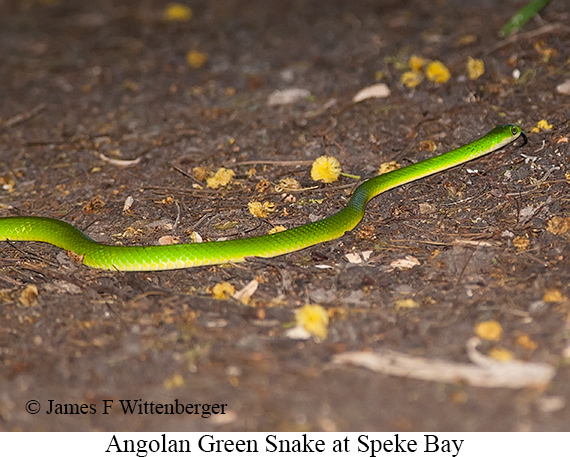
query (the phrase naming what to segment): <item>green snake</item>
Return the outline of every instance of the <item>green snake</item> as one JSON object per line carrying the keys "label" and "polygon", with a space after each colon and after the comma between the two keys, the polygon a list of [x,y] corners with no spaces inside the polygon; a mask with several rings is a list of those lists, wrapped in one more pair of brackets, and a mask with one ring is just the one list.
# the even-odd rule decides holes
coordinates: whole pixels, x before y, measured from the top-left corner
{"label": "green snake", "polygon": [[278,256],[341,237],[344,233],[353,229],[363,218],[367,203],[374,197],[388,190],[462,164],[501,148],[522,136],[526,144],[526,136],[518,125],[507,124],[496,127],[479,139],[444,154],[369,179],[358,186],[345,207],[338,212],[324,219],[277,233],[242,239],[187,244],[152,246],[115,246],[98,243],[72,225],[56,219],[40,217],[0,217],[0,241],[37,241],[46,242],[77,254],[85,265],[96,268],[123,271],[157,271],[243,261],[249,257],[271,257]]}

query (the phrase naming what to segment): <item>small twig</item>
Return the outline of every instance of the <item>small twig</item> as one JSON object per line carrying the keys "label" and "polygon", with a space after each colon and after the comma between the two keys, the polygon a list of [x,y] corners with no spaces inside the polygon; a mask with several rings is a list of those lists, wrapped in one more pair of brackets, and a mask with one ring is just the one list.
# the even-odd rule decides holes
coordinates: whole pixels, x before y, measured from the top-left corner
{"label": "small twig", "polygon": [[473,248],[469,256],[469,257],[465,262],[463,267],[456,282],[456,286],[459,286],[460,283],[466,270],[469,263],[472,259],[474,257],[476,250],[477,252],[477,248],[476,246],[474,250]]}
{"label": "small twig", "polygon": [[192,175],[186,172],[172,163],[168,161],[168,165],[181,174],[185,177],[186,177],[194,181],[200,185],[201,186],[203,186],[203,184],[197,179]]}
{"label": "small twig", "polygon": [[191,230],[194,231],[195,231],[200,224],[207,218],[211,216],[208,214],[204,214],[192,225]]}
{"label": "small twig", "polygon": [[260,160],[253,160],[249,161],[237,162],[233,165],[239,166],[246,165],[265,165],[286,166],[295,166],[306,165],[310,165],[315,161],[308,160],[286,161],[261,160]]}
{"label": "small twig", "polygon": [[570,31],[570,27],[565,26],[561,24],[549,24],[531,31],[510,36],[493,46],[484,53],[484,55],[489,55],[502,48],[509,45],[514,43],[520,40],[524,40],[532,38],[559,30],[566,31]]}
{"label": "small twig", "polygon": [[13,127],[30,119],[45,109],[46,105],[43,103],[38,105],[30,110],[24,113],[15,116],[5,121],[1,128],[7,129]]}
{"label": "small twig", "polygon": [[47,259],[36,253],[35,253],[21,249],[13,242],[10,240],[5,240],[8,244],[9,245],[14,249],[27,257],[45,262],[47,264],[56,267],[58,266],[58,264]]}

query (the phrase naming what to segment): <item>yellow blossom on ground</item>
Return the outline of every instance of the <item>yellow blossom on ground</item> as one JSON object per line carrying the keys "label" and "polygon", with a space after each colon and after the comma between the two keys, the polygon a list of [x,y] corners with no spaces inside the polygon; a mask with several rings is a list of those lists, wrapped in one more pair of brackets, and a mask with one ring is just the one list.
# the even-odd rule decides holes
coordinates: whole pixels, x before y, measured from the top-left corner
{"label": "yellow blossom on ground", "polygon": [[280,180],[275,186],[275,191],[280,193],[283,192],[293,190],[300,190],[301,186],[299,182],[294,178],[290,177],[286,177],[281,179]]}
{"label": "yellow blossom on ground", "polygon": [[331,183],[337,181],[340,174],[342,170],[340,163],[336,158],[329,156],[324,155],[318,158],[313,162],[311,170],[311,178],[315,181],[322,181],[325,183]]}
{"label": "yellow blossom on ground", "polygon": [[558,51],[551,47],[547,45],[546,41],[545,40],[541,40],[539,41],[534,43],[534,47],[536,51],[540,53],[542,56],[542,60],[543,62],[547,62],[553,57],[559,55]]}
{"label": "yellow blossom on ground", "polygon": [[419,148],[423,151],[434,152],[437,150],[437,144],[432,140],[421,140],[419,144]]}
{"label": "yellow blossom on ground", "polygon": [[185,382],[183,376],[179,374],[174,374],[171,378],[165,379],[163,383],[164,387],[168,390],[171,390],[175,388],[184,386]]}
{"label": "yellow blossom on ground", "polygon": [[491,341],[497,341],[501,338],[502,334],[502,328],[500,324],[496,321],[487,321],[479,322],[475,327],[475,332],[480,338]]}
{"label": "yellow blossom on ground", "polygon": [[381,71],[376,71],[374,75],[374,79],[377,81],[379,81],[387,78],[385,72]]}
{"label": "yellow blossom on ground", "polygon": [[271,202],[265,202],[263,203],[255,201],[248,203],[248,207],[250,212],[253,216],[261,218],[266,217],[275,210],[275,204]]}
{"label": "yellow blossom on ground", "polygon": [[438,61],[432,61],[428,66],[426,70],[426,74],[429,80],[436,83],[446,83],[449,79],[451,75],[449,71],[442,62]]}
{"label": "yellow blossom on ground", "polygon": [[188,7],[184,5],[177,3],[170,3],[165,8],[163,16],[166,21],[179,21],[181,22],[190,20],[192,16],[192,10]]}
{"label": "yellow blossom on ground", "polygon": [[520,251],[524,251],[528,249],[530,244],[528,237],[524,236],[518,236],[513,239],[513,246],[514,246]]}
{"label": "yellow blossom on ground", "polygon": [[477,40],[477,36],[473,34],[468,34],[463,36],[458,39],[457,44],[461,46],[466,46],[475,43]]}
{"label": "yellow blossom on ground", "polygon": [[545,292],[545,293],[543,297],[543,301],[547,303],[553,303],[565,301],[565,297],[559,289],[550,289]]}
{"label": "yellow blossom on ground", "polygon": [[201,166],[197,166],[192,169],[194,176],[197,180],[202,181],[207,177],[212,174],[210,170],[206,167]]}
{"label": "yellow blossom on ground", "polygon": [[236,173],[233,170],[224,168],[218,169],[216,173],[211,177],[207,179],[207,187],[214,189],[221,187],[226,186],[231,183]]}
{"label": "yellow blossom on ground", "polygon": [[537,125],[529,130],[533,133],[538,133],[541,131],[547,131],[552,129],[554,125],[549,124],[545,119],[541,119],[543,120],[538,121]]}
{"label": "yellow blossom on ground", "polygon": [[467,63],[467,70],[468,76],[470,80],[475,80],[484,74],[485,70],[484,62],[479,59],[475,59],[469,56]]}
{"label": "yellow blossom on ground", "polygon": [[39,293],[36,285],[29,285],[21,292],[19,299],[20,303],[26,307],[36,306],[38,302],[38,297]]}
{"label": "yellow blossom on ground", "polygon": [[538,344],[534,341],[526,334],[522,334],[518,336],[516,340],[517,344],[527,349],[531,350],[535,350],[538,346]]}
{"label": "yellow blossom on ground", "polygon": [[380,165],[379,171],[378,173],[379,175],[387,173],[395,170],[400,168],[401,166],[395,161],[389,161],[391,162],[386,162]]}
{"label": "yellow blossom on ground", "polygon": [[283,225],[279,225],[275,226],[268,231],[268,234],[272,234],[281,232],[287,230]]}
{"label": "yellow blossom on ground", "polygon": [[412,55],[409,60],[409,66],[412,71],[417,73],[421,72],[426,62],[424,58],[414,55]]}
{"label": "yellow blossom on ground", "polygon": [[0,176],[0,188],[7,191],[11,194],[14,190],[15,184],[15,180],[12,176],[8,175],[2,175],[4,176]]}
{"label": "yellow blossom on ground", "polygon": [[548,221],[546,230],[554,235],[558,235],[566,233],[570,230],[570,217],[554,216]]}
{"label": "yellow blossom on ground", "polygon": [[220,299],[226,299],[234,295],[235,289],[233,285],[227,282],[222,282],[216,284],[211,291],[215,298]]}
{"label": "yellow blossom on ground", "polygon": [[296,322],[297,326],[302,327],[309,333],[322,339],[326,338],[328,331],[329,317],[327,312],[321,305],[306,305],[296,311]]}
{"label": "yellow blossom on ground", "polygon": [[395,303],[395,307],[396,309],[409,308],[419,308],[420,304],[416,301],[410,298],[408,299],[397,300]]}
{"label": "yellow blossom on ground", "polygon": [[208,54],[197,50],[192,50],[187,53],[186,59],[188,64],[191,68],[197,69],[201,67],[205,64],[208,59]]}
{"label": "yellow blossom on ground", "polygon": [[411,89],[416,87],[423,80],[423,76],[421,73],[414,71],[408,71],[404,73],[403,73],[401,77],[401,83],[406,87]]}
{"label": "yellow blossom on ground", "polygon": [[510,361],[510,360],[514,359],[514,355],[512,352],[505,348],[501,347],[497,347],[492,349],[491,349],[488,354],[490,357],[497,361],[502,362]]}

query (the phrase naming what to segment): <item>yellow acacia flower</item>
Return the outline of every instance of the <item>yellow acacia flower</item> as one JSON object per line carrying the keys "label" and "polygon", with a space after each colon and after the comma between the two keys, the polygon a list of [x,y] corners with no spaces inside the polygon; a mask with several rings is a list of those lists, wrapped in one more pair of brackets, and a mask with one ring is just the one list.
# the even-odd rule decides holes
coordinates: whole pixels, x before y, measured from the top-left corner
{"label": "yellow acacia flower", "polygon": [[168,390],[172,390],[176,388],[184,386],[185,382],[183,376],[180,374],[174,374],[172,377],[168,378],[163,381],[163,386]]}
{"label": "yellow acacia flower", "polygon": [[193,168],[193,170],[194,176],[197,180],[202,181],[207,177],[212,174],[210,170],[207,168],[202,166],[198,166]]}
{"label": "yellow acacia flower", "polygon": [[543,296],[543,301],[547,303],[552,303],[565,301],[565,297],[559,289],[548,289]]}
{"label": "yellow acacia flower", "polygon": [[554,125],[549,124],[547,120],[543,119],[539,121],[538,121],[537,125],[530,130],[530,132],[534,133],[538,133],[541,131],[547,131],[552,129]]}
{"label": "yellow acacia flower", "polygon": [[302,327],[309,333],[322,339],[326,338],[328,331],[329,317],[327,312],[321,305],[305,305],[296,312],[296,322],[297,326]]}
{"label": "yellow acacia flower", "polygon": [[395,161],[391,161],[389,162],[381,163],[378,174],[380,175],[383,174],[393,171],[400,168],[401,166]]}
{"label": "yellow acacia flower", "polygon": [[416,301],[413,299],[409,298],[407,299],[397,300],[395,303],[395,307],[396,309],[409,308],[419,308],[420,304]]}
{"label": "yellow acacia flower", "polygon": [[340,163],[336,158],[329,156],[324,155],[318,158],[313,162],[311,170],[311,178],[315,181],[322,181],[325,183],[331,183],[337,181],[339,177],[342,170]]}
{"label": "yellow acacia flower", "polygon": [[204,65],[208,59],[208,54],[197,50],[192,50],[187,53],[186,59],[189,66],[194,69],[198,69]]}
{"label": "yellow acacia flower", "polygon": [[248,207],[251,214],[256,217],[261,218],[266,217],[275,210],[275,204],[271,202],[265,202],[263,203],[255,201],[248,203]]}
{"label": "yellow acacia flower", "polygon": [[527,236],[516,236],[512,241],[513,246],[514,246],[520,251],[524,251],[528,249],[530,245],[530,241],[527,234]]}
{"label": "yellow acacia flower", "polygon": [[280,193],[292,190],[300,190],[301,186],[299,182],[294,178],[290,177],[286,177],[281,179],[280,180],[275,187],[275,191]]}
{"label": "yellow acacia flower", "polygon": [[559,235],[567,233],[570,229],[570,217],[553,216],[548,222],[546,230],[551,233],[555,235]]}
{"label": "yellow acacia flower", "polygon": [[236,173],[233,170],[224,168],[219,168],[213,177],[207,178],[207,187],[214,189],[225,186],[231,183]]}
{"label": "yellow acacia flower", "polygon": [[272,234],[281,232],[287,230],[283,225],[279,225],[275,226],[268,231],[268,234]]}
{"label": "yellow acacia flower", "polygon": [[416,55],[411,55],[409,61],[409,66],[412,71],[417,73],[421,72],[426,62],[425,59]]}
{"label": "yellow acacia flower", "polygon": [[188,7],[184,5],[177,3],[170,3],[165,8],[163,16],[166,21],[175,21],[182,22],[190,20],[192,16],[192,10]]}
{"label": "yellow acacia flower", "polygon": [[487,321],[479,322],[475,327],[475,332],[480,338],[491,341],[497,341],[501,338],[502,334],[502,327],[499,322],[491,320]]}
{"label": "yellow acacia flower", "polygon": [[419,72],[415,71],[408,71],[404,73],[403,73],[401,77],[401,83],[406,87],[412,89],[419,85],[423,79],[423,75]]}
{"label": "yellow acacia flower", "polygon": [[446,83],[449,79],[451,75],[449,71],[442,62],[438,61],[432,61],[428,66],[426,70],[426,74],[429,80],[436,83]]}
{"label": "yellow acacia flower", "polygon": [[234,295],[235,291],[235,287],[231,284],[227,282],[217,283],[211,290],[213,296],[218,299],[226,299]]}
{"label": "yellow acacia flower", "polygon": [[505,348],[501,347],[497,347],[492,349],[491,349],[488,354],[489,356],[497,361],[502,362],[506,362],[511,360],[514,359],[514,354],[509,350]]}
{"label": "yellow acacia flower", "polygon": [[470,80],[475,80],[484,74],[485,70],[484,62],[479,59],[475,59],[469,56],[468,58],[467,65],[466,64],[468,76]]}
{"label": "yellow acacia flower", "polygon": [[516,339],[516,343],[521,346],[532,351],[534,351],[538,346],[538,344],[530,338],[528,334],[520,334]]}

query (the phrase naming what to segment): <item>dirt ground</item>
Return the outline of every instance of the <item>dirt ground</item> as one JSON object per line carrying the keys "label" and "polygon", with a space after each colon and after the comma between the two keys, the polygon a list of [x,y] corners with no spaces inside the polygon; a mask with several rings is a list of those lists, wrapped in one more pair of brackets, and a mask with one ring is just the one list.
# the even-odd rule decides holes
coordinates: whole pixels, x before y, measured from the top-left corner
{"label": "dirt ground", "polygon": [[[172,236],[188,242],[193,231],[210,240],[264,234],[273,226],[296,227],[340,210],[356,181],[344,175],[334,184],[315,184],[310,177],[310,162],[324,154],[337,157],[346,173],[372,178],[383,162],[414,163],[473,140],[501,123],[519,123],[527,132],[529,144],[520,141],[475,162],[387,192],[371,201],[362,224],[342,238],[274,259],[173,271],[124,273],[91,269],[73,262],[64,251],[43,243],[0,243],[0,429],[10,431],[198,431],[213,430],[236,431],[549,431],[570,430],[570,205],[568,180],[570,97],[556,90],[570,75],[570,4],[555,0],[514,38],[500,39],[497,32],[525,1],[500,1],[187,1],[193,13],[188,21],[165,21],[163,3],[151,1],[14,1],[0,1],[0,216],[31,215],[59,218],[75,225],[97,240],[111,244],[156,244],[161,237]],[[477,348],[485,356],[553,366],[556,374],[548,382],[523,388],[478,387],[465,378],[447,382],[392,375],[334,361],[352,350],[381,355],[387,350],[453,365],[472,364],[465,346],[487,320],[503,331],[495,340],[484,340]],[[117,405],[127,399],[159,403],[224,404],[224,414],[124,414]],[[291,333],[296,311],[305,304],[320,304],[331,317],[326,338],[295,339]],[[436,83],[425,78],[414,88],[401,83],[411,55],[441,61],[452,75],[448,82]],[[217,299],[211,290],[224,281],[241,290],[254,279],[259,286],[246,305],[235,298]],[[193,169],[232,169],[236,174],[232,184],[211,190]],[[357,91],[378,82],[388,85],[390,96],[351,103]],[[286,104],[268,104],[275,91],[295,88],[311,93]],[[276,209],[262,220],[247,211],[251,201],[272,202]],[[469,57],[483,60],[486,72],[471,81],[465,68]],[[84,414],[56,414],[57,404],[87,404]],[[274,190],[283,177],[296,178],[303,191]],[[41,410],[35,415],[25,411],[29,400],[38,400]],[[553,127],[531,131],[542,119]],[[104,414],[104,400],[114,400],[110,413]],[[397,269],[392,262],[404,260],[413,263]],[[134,200],[128,211],[123,208],[129,196]]]}

